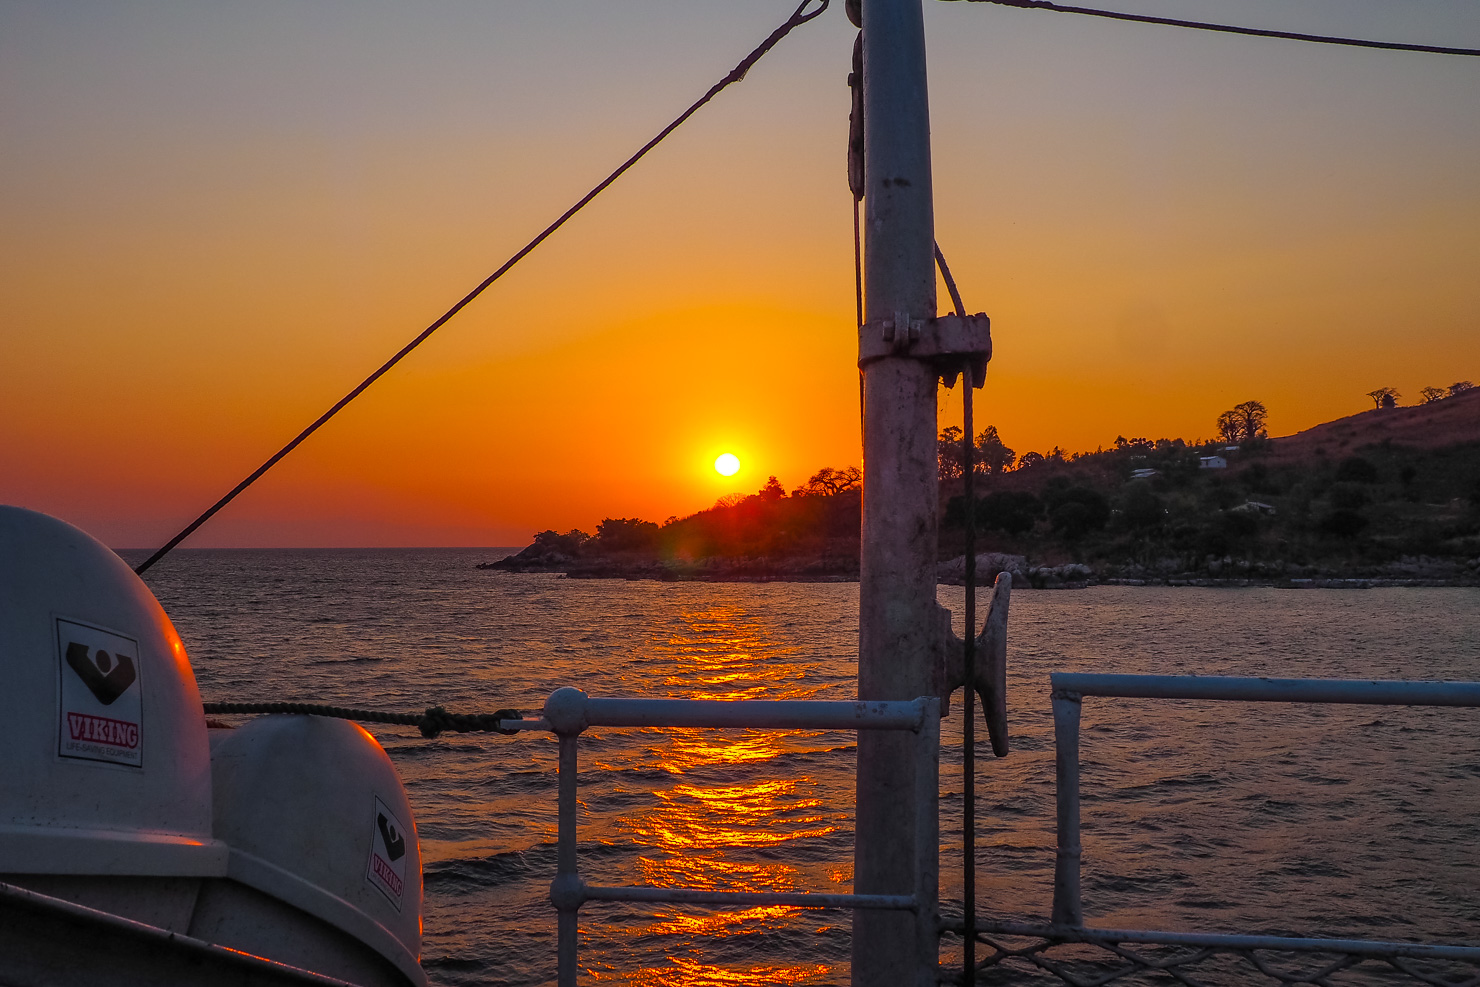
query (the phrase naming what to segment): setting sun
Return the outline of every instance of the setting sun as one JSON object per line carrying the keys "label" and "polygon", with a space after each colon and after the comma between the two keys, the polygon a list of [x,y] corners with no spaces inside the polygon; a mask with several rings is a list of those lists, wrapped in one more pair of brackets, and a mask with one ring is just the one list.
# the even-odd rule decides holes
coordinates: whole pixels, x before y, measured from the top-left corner
{"label": "setting sun", "polygon": [[729,453],[725,453],[716,458],[714,464],[714,468],[719,474],[727,477],[735,475],[738,471],[740,467],[740,462],[734,454]]}

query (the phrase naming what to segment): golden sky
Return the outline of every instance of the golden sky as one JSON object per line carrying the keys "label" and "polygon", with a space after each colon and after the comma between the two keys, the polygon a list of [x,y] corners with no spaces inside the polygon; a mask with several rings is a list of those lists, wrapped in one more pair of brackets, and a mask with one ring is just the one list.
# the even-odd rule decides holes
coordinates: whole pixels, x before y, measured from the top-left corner
{"label": "golden sky", "polygon": [[[0,500],[66,517],[118,547],[154,547],[223,493],[494,268],[706,88],[790,12],[771,0],[501,0],[497,3],[138,3],[12,3],[0,12]],[[1480,59],[1317,47],[927,0],[938,236],[971,308],[992,314],[996,354],[978,416],[1016,449],[1091,448],[1124,436],[1207,436],[1218,412],[1250,397],[1265,402],[1276,435],[1361,410],[1376,385],[1416,391],[1480,373]],[[838,8],[807,26],[187,543],[191,545],[516,545],[543,527],[592,529],[602,517],[683,515],[776,475],[790,489],[819,467],[860,462],[849,199],[844,169],[850,29]],[[1105,6],[1290,29],[1480,47],[1480,8],[1469,0],[1118,0]],[[739,454],[743,471],[725,480],[709,466],[722,450]],[[946,394],[941,415],[959,415],[959,394]]]}

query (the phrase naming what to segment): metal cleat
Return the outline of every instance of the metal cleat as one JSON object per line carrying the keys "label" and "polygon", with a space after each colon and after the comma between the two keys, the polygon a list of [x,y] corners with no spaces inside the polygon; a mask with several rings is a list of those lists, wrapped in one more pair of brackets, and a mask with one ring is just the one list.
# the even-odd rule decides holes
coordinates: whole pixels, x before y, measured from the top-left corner
{"label": "metal cleat", "polygon": [[[1005,676],[1006,662],[1007,625],[1012,579],[1010,573],[1004,572],[996,577],[983,629],[976,639],[974,686],[982,704],[994,753],[998,758],[1009,754]],[[966,685],[964,642],[949,629],[949,612],[942,609],[945,625],[943,640],[940,696],[942,703],[942,715],[947,714],[951,694],[958,688]]]}

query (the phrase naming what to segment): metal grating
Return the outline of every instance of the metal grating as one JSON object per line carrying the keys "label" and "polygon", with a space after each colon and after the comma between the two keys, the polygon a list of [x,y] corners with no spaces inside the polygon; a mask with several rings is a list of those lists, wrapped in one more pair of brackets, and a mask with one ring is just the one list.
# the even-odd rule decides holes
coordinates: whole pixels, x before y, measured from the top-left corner
{"label": "metal grating", "polygon": [[[1181,984],[1190,987],[1282,987],[1286,985],[1316,985],[1320,987],[1368,987],[1421,984],[1437,987],[1480,987],[1480,948],[1336,940],[1284,939],[1277,937],[1147,933],[994,923],[975,937],[986,953],[977,966],[976,983],[996,985],[1068,985],[1084,987]],[[945,932],[960,937],[961,923],[946,922]],[[939,982],[961,984],[962,976],[955,972]]]}

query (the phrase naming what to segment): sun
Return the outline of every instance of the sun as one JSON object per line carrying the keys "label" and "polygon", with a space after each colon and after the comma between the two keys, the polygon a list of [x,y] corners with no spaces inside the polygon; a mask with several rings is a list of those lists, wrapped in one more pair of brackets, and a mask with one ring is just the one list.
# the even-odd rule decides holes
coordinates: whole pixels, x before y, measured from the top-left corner
{"label": "sun", "polygon": [[714,468],[720,475],[728,477],[736,474],[740,467],[740,461],[733,453],[724,453],[717,457],[714,463]]}

